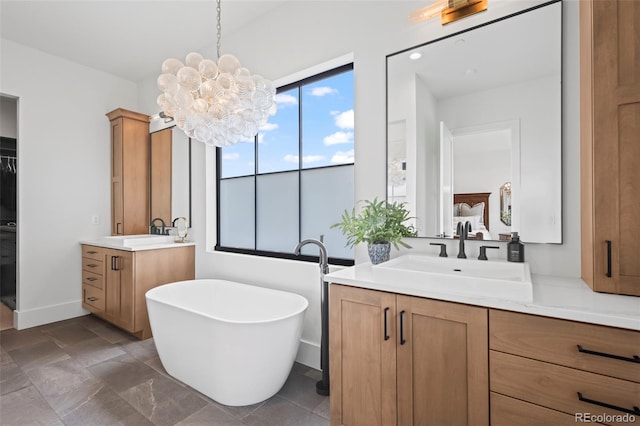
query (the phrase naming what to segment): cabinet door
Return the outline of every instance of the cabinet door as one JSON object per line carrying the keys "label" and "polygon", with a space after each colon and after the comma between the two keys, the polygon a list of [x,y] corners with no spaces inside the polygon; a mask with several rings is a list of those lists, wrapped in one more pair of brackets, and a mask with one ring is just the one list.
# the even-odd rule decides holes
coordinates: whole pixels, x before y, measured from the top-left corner
{"label": "cabinet door", "polygon": [[640,1],[582,1],[581,5],[581,103],[582,113],[581,146],[582,202],[583,278],[596,291],[634,295],[640,295],[640,227],[637,220],[640,207],[640,146],[638,136],[640,132],[640,23]]}
{"label": "cabinet door", "polygon": [[123,119],[119,118],[111,121],[111,181],[112,231],[112,235],[123,235],[124,231],[124,215],[123,192],[123,125]]}
{"label": "cabinet door", "polygon": [[133,326],[134,322],[134,253],[120,250],[107,250],[105,257],[106,266],[105,299],[106,304],[105,311],[107,318],[115,324],[129,331],[134,332]]}
{"label": "cabinet door", "polygon": [[330,358],[331,396],[330,413],[332,425],[362,426],[388,426],[396,424],[396,344],[395,323],[395,294],[335,285],[330,286]]}
{"label": "cabinet door", "polygon": [[397,301],[399,342],[397,351],[398,407],[398,425],[489,425],[488,342],[488,309],[421,298],[397,295]]}

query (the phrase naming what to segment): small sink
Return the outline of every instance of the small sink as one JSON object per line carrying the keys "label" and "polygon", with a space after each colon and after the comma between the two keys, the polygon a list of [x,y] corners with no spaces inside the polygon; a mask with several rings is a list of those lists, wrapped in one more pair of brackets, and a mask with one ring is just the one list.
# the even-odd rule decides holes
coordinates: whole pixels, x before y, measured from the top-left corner
{"label": "small sink", "polygon": [[419,284],[433,290],[484,297],[501,298],[522,301],[531,301],[533,292],[529,265],[525,263],[518,263],[502,261],[483,261],[472,259],[444,258],[414,254],[400,256],[389,261],[373,266],[374,272],[380,274],[399,273],[407,278],[419,279]]}
{"label": "small sink", "polygon": [[127,247],[136,247],[141,245],[156,244],[174,242],[175,236],[145,234],[144,234],[142,235],[111,236],[105,237],[102,239],[105,243]]}

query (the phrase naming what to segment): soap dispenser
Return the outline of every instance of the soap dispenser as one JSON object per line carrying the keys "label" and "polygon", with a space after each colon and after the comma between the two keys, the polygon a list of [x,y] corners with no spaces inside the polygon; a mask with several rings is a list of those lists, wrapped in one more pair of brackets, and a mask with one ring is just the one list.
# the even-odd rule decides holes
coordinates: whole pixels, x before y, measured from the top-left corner
{"label": "soap dispenser", "polygon": [[517,232],[513,232],[511,240],[507,245],[507,260],[511,262],[524,262],[524,244],[520,240]]}

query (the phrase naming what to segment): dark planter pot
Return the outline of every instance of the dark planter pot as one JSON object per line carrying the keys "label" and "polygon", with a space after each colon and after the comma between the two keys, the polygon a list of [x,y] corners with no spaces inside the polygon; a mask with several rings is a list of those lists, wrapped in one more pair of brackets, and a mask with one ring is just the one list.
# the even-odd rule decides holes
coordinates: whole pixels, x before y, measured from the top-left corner
{"label": "dark planter pot", "polygon": [[384,243],[380,244],[368,244],[368,250],[369,256],[372,264],[378,264],[389,260],[390,256],[391,244],[389,243]]}

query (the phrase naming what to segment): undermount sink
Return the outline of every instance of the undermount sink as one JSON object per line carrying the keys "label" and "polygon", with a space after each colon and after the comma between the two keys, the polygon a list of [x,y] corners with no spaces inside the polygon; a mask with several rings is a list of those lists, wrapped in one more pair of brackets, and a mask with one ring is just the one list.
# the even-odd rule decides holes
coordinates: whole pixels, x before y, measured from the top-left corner
{"label": "undermount sink", "polygon": [[173,242],[176,236],[144,234],[142,235],[111,236],[103,237],[103,242],[111,244],[126,247],[133,247],[150,244],[159,244]]}
{"label": "undermount sink", "polygon": [[436,291],[442,291],[486,297],[507,298],[522,301],[531,301],[533,293],[529,264],[501,261],[483,261],[472,259],[444,258],[422,255],[409,254],[401,256],[380,264],[373,266],[374,273],[392,273],[404,275],[408,278],[418,278],[420,286],[424,286]]}

